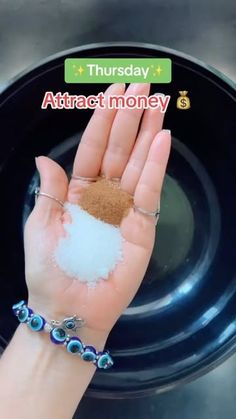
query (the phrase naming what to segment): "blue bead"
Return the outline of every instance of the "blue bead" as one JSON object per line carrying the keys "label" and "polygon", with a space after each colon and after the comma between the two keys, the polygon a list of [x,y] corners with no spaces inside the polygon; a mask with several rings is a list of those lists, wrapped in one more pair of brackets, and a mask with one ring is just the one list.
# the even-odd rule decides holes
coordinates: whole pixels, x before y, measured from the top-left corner
{"label": "blue bead", "polygon": [[13,305],[12,308],[13,312],[16,313],[16,311],[20,309],[24,304],[25,306],[25,302],[26,301],[22,300],[21,301]]}
{"label": "blue bead", "polygon": [[80,339],[76,337],[71,337],[68,343],[67,344],[67,351],[71,353],[76,354],[81,353],[83,349],[83,345]]}
{"label": "blue bead", "polygon": [[110,355],[106,352],[102,352],[98,354],[99,356],[99,357],[96,363],[98,368],[107,369],[111,367],[114,363]]}
{"label": "blue bead", "polygon": [[18,318],[19,322],[24,323],[25,323],[32,312],[32,310],[27,307],[24,307],[20,309],[18,313]]}
{"label": "blue bead", "polygon": [[71,329],[73,329],[75,326],[75,322],[71,320],[67,321],[65,324],[66,328]]}
{"label": "blue bead", "polygon": [[94,347],[92,346],[87,346],[84,348],[84,352],[81,354],[81,358],[85,361],[92,362],[96,360],[96,351]]}
{"label": "blue bead", "polygon": [[59,327],[55,327],[57,328],[52,329],[50,333],[50,337],[52,342],[56,344],[63,344],[66,340],[67,336],[65,330]]}
{"label": "blue bead", "polygon": [[35,331],[39,331],[43,330],[45,322],[44,318],[39,315],[35,314],[30,318],[30,320],[28,324],[31,330]]}

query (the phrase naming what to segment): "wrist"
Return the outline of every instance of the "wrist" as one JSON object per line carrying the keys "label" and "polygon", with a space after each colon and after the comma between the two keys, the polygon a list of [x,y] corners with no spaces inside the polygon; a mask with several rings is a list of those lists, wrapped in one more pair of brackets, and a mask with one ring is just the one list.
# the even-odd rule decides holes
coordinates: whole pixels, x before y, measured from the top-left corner
{"label": "wrist", "polygon": [[[106,341],[108,335],[101,331],[97,331],[83,325],[82,319],[76,316],[76,315],[57,320],[47,320],[42,314],[41,310],[37,314],[31,304],[31,307],[22,300],[12,306],[13,310],[19,321],[26,324],[29,330],[35,332],[40,335],[45,334],[49,334],[49,340],[54,346],[61,347],[72,355],[75,355],[85,361],[93,363],[96,367],[105,369],[111,367],[113,363],[112,359],[107,350],[103,351]],[[80,331],[79,335],[76,333],[78,328]]]}
{"label": "wrist", "polygon": [[[79,402],[94,374],[97,367],[104,368],[104,357],[98,353],[95,363],[92,359],[81,358],[86,352],[86,347],[82,346],[81,353],[68,353],[68,344],[54,344],[51,340],[51,335],[43,327],[48,323],[40,322],[40,329],[35,327],[35,319],[39,321],[40,315],[48,322],[53,317],[57,319],[57,312],[52,314],[43,310],[30,299],[29,306],[23,303],[15,304],[13,309],[20,323],[11,341],[0,360],[0,374],[4,379],[0,388],[0,402],[4,417],[15,417],[20,411],[23,418],[31,418],[34,411],[36,418],[49,417],[55,417],[59,418],[72,417]],[[78,332],[79,337],[84,344],[93,346],[98,351],[103,351],[108,334],[103,332],[94,330],[83,326]],[[58,313],[60,322],[63,318],[64,313]],[[27,404],[22,405],[22,400],[27,400]],[[105,354],[105,361],[107,364],[107,358]],[[34,410],[37,405],[37,411]]]}
{"label": "wrist", "polygon": [[[76,330],[75,335],[76,335],[87,344],[98,345],[98,350],[102,350],[102,347],[104,347],[109,335],[109,331],[96,329],[85,323],[86,324]],[[52,320],[61,321],[65,318],[76,313],[69,313],[65,310],[60,310],[52,305],[50,307],[45,304],[42,308],[42,304],[40,304],[36,301],[33,298],[29,297],[27,305],[36,313],[44,317],[49,324]]]}
{"label": "wrist", "polygon": [[[32,417],[32,412],[36,407],[35,418],[49,417],[66,418],[72,417],[75,410],[82,396],[93,376],[96,370],[95,364],[89,362],[85,362],[79,357],[69,354],[60,347],[51,343],[48,334],[43,332],[32,332],[26,324],[20,324],[17,329],[11,341],[0,360],[0,374],[3,380],[4,376],[4,385],[0,386],[1,394],[0,399],[1,408],[4,417],[15,417],[20,412],[23,418],[28,418]],[[27,400],[27,404],[22,404],[22,400]]]}
{"label": "wrist", "polygon": [[[32,351],[37,351],[40,358],[41,357],[53,357],[57,356],[65,358],[71,360],[79,360],[79,357],[76,357],[66,352],[64,345],[57,345],[53,344],[50,340],[49,334],[43,331],[41,332],[32,332],[26,324],[21,323],[18,327],[16,333],[20,335],[25,342],[25,345],[32,349]],[[82,331],[84,332],[79,334],[79,338],[87,344],[95,346],[98,351],[103,351],[106,343],[104,336],[97,335],[91,331]],[[91,365],[91,363],[86,363],[87,365]],[[86,362],[80,360],[84,363]]]}

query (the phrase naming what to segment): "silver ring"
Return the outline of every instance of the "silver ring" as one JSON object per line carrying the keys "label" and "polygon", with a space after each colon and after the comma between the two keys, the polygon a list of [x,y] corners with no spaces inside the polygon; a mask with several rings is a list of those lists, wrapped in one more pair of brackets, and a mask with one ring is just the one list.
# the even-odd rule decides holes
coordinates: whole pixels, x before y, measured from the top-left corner
{"label": "silver ring", "polygon": [[158,210],[151,212],[153,211],[148,211],[142,208],[135,205],[133,207],[134,211],[137,211],[145,215],[151,216],[156,218],[156,223],[155,223],[156,225],[160,214],[160,209],[156,209]]}
{"label": "silver ring", "polygon": [[49,194],[42,192],[40,192],[40,188],[38,186],[35,190],[35,203],[37,200],[38,196],[43,196],[51,199],[55,201],[61,205],[63,208],[64,206],[64,202],[63,202],[59,199]]}

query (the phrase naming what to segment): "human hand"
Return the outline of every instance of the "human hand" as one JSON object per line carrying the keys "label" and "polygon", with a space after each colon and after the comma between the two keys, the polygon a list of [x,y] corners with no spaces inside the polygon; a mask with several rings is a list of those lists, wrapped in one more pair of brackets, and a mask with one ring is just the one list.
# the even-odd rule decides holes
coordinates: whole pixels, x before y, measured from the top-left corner
{"label": "human hand", "polygon": [[[86,320],[86,325],[83,330],[106,337],[121,314],[131,301],[138,289],[145,273],[151,256],[155,238],[155,218],[130,209],[120,226],[122,236],[125,240],[123,247],[123,262],[118,264],[107,280],[100,280],[94,288],[88,288],[87,284],[67,276],[53,261],[53,252],[60,238],[65,234],[63,224],[68,221],[68,216],[64,209],[54,200],[39,196],[36,205],[26,223],[24,240],[25,248],[25,267],[29,298],[28,305],[48,319],[61,319],[70,315],[76,314]],[[126,110],[102,109],[97,108],[94,113],[83,135],[75,158],[73,172],[76,176],[93,177],[102,172],[108,178],[121,177],[121,188],[133,195],[135,204],[148,211],[155,211],[160,205],[160,195],[170,149],[170,132],[161,129],[164,115],[158,110],[142,110],[138,109]],[[36,161],[41,183],[41,191],[50,194],[64,202],[78,203],[82,192],[87,185],[82,181],[72,178],[69,183],[64,170],[56,163],[46,157],[38,157]],[[150,85],[146,84],[130,85],[125,94],[149,94]],[[105,95],[124,94],[124,86],[120,84],[110,85]],[[143,118],[139,130],[142,114]]]}

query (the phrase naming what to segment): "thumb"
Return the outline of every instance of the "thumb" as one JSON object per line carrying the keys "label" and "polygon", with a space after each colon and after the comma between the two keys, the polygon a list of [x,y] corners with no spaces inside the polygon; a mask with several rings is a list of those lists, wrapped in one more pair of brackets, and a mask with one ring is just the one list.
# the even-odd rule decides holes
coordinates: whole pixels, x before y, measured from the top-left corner
{"label": "thumb", "polygon": [[[39,172],[40,178],[40,192],[50,195],[63,202],[65,201],[67,195],[68,185],[68,181],[67,176],[65,172],[60,165],[55,162],[47,157],[41,156],[35,159],[37,168]],[[44,218],[53,216],[57,212],[62,212],[62,207],[59,202],[55,200],[45,196],[39,194],[34,210],[37,215]]]}

